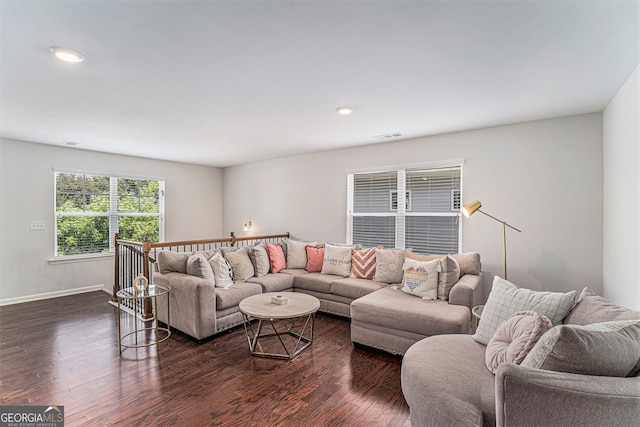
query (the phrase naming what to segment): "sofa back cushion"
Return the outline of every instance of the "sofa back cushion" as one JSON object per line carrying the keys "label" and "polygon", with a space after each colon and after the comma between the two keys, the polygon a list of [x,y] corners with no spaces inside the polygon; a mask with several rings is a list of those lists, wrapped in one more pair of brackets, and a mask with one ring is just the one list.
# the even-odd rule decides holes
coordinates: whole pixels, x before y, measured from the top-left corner
{"label": "sofa back cushion", "polygon": [[163,274],[174,272],[187,274],[187,263],[189,256],[193,253],[189,252],[160,251],[157,253],[157,260],[159,272]]}
{"label": "sofa back cushion", "polygon": [[519,289],[513,284],[495,275],[492,289],[483,310],[479,326],[473,338],[477,342],[486,345],[493,336],[498,327],[508,318],[516,312],[524,310],[531,310],[548,317],[554,325],[560,324],[575,303],[576,291],[571,291],[567,293],[542,292],[525,289]]}
{"label": "sofa back cushion", "polygon": [[211,266],[208,261],[202,253],[196,253],[189,256],[187,260],[187,274],[203,278],[210,281],[215,284],[214,274]]}
{"label": "sofa back cushion", "polygon": [[563,321],[564,324],[586,325],[593,323],[620,320],[627,320],[640,319],[640,312],[630,310],[612,303],[603,297],[596,294],[586,286],[582,291],[576,305],[566,317]]}
{"label": "sofa back cushion", "polygon": [[467,253],[451,254],[450,256],[455,259],[458,263],[460,267],[460,277],[466,274],[479,275],[481,271],[481,267],[480,254],[476,252],[471,252]]}

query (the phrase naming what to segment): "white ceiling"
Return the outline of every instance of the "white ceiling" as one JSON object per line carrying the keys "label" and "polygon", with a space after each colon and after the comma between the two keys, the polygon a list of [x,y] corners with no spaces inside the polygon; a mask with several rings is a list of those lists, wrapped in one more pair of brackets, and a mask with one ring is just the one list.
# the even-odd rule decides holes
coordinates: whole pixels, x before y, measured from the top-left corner
{"label": "white ceiling", "polygon": [[[297,154],[381,142],[373,136],[399,132],[406,138],[554,117],[601,111],[640,62],[640,0],[528,1],[178,1],[62,1],[0,0],[0,133],[1,137],[58,145],[68,140],[81,143],[77,148],[222,167]],[[48,53],[49,46],[64,46],[80,51],[87,59],[81,64],[63,63]],[[351,116],[339,116],[334,109],[345,104],[356,108]]]}

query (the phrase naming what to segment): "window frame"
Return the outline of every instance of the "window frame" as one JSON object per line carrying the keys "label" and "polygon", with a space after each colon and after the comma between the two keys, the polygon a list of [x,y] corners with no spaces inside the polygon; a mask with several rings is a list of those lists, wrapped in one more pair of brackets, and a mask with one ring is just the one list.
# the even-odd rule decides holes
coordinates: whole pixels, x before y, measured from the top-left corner
{"label": "window frame", "polygon": [[[411,205],[407,205],[406,194],[412,192],[406,188],[407,182],[407,173],[417,169],[432,170],[451,168],[460,168],[460,188],[452,190],[451,203],[455,206],[456,196],[459,205],[463,199],[463,191],[464,159],[453,159],[451,160],[406,164],[368,168],[353,169],[347,170],[347,211],[346,244],[353,244],[353,217],[394,217],[395,223],[395,248],[405,249],[406,231],[406,217],[457,217],[458,229],[457,244],[458,252],[462,252],[462,233],[463,221],[461,220],[462,214],[460,209],[456,212],[430,212],[414,211]],[[387,173],[385,172],[397,172],[397,186],[395,190],[391,190],[390,193],[394,192],[401,197],[397,202],[398,209],[387,212],[372,212],[358,213],[354,212],[355,189],[354,191],[355,175],[362,174]],[[392,196],[390,195],[390,206]],[[457,196],[454,192],[458,191]]]}
{"label": "window frame", "polygon": [[[165,185],[165,178],[155,176],[114,173],[73,169],[53,168],[53,196],[53,209],[54,219],[53,223],[54,239],[54,257],[51,261],[58,261],[90,258],[97,258],[111,255],[115,251],[114,238],[119,228],[119,219],[125,217],[158,217],[158,241],[163,243],[165,230],[165,200],[166,196]],[[58,174],[80,175],[109,178],[109,206],[107,211],[103,212],[58,212],[57,202],[58,192]],[[58,217],[107,217],[109,230],[109,251],[91,252],[77,254],[58,254]],[[126,179],[152,181],[158,181],[158,212],[118,212],[118,199],[119,195],[117,179]]]}

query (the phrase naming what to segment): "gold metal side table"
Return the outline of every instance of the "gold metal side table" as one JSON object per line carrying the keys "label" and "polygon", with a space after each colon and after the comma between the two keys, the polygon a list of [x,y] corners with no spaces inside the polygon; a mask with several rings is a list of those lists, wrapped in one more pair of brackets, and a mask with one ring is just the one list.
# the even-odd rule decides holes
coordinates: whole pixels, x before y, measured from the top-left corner
{"label": "gold metal side table", "polygon": [[473,306],[472,313],[475,319],[475,323],[476,329],[478,328],[482,313],[485,306],[483,305],[479,305],[474,307]]}
{"label": "gold metal side table", "polygon": [[[149,347],[155,345],[157,349],[159,344],[169,339],[171,335],[170,324],[170,310],[169,295],[172,288],[168,286],[150,285],[143,291],[138,291],[132,287],[122,289],[116,293],[118,304],[118,331],[119,347],[120,353],[126,348],[134,348]],[[130,300],[134,301],[134,307],[140,301],[151,297],[155,319],[150,321],[154,322],[155,326],[149,327],[138,328],[138,319],[134,314],[134,331],[122,335],[121,318],[121,305],[123,300]],[[167,322],[166,327],[160,327],[157,317],[158,309],[157,297],[166,295],[167,307]],[[147,332],[154,332],[155,339],[151,339],[144,337],[139,340],[139,334]],[[134,343],[125,343],[126,338],[133,335],[134,337]]]}

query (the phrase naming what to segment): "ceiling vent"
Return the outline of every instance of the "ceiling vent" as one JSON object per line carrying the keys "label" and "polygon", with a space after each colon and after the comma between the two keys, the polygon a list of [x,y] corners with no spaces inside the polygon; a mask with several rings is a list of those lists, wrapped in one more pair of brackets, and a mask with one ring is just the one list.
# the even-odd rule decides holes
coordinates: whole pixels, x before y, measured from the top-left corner
{"label": "ceiling vent", "polygon": [[373,139],[384,140],[393,138],[397,138],[403,135],[400,134],[402,133],[388,133],[390,134],[385,134],[381,135],[373,136]]}
{"label": "ceiling vent", "polygon": [[80,142],[70,141],[64,141],[61,145],[73,147],[80,145]]}

